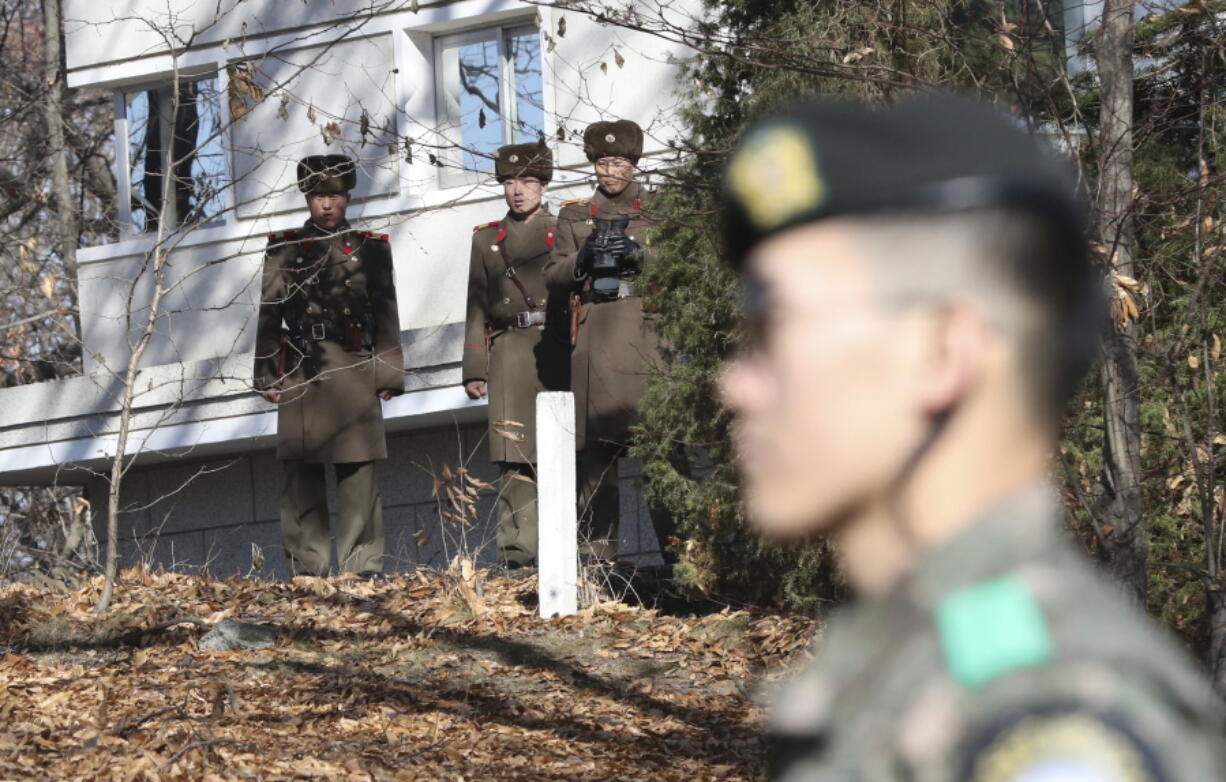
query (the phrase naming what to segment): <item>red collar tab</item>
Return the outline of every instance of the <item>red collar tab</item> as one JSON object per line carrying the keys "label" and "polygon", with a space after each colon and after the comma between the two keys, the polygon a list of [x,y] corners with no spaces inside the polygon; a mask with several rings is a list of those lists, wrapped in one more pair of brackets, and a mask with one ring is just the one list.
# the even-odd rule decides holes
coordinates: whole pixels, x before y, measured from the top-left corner
{"label": "red collar tab", "polygon": [[506,237],[507,233],[505,225],[502,222],[497,223],[498,229],[495,239],[496,242],[502,242]]}
{"label": "red collar tab", "polygon": [[555,232],[551,229],[546,231],[545,238],[545,243],[548,247],[553,248],[555,241]]}
{"label": "red collar tab", "polygon": [[632,203],[633,209],[636,211],[640,211],[641,205],[640,199],[636,197]]}
{"label": "red collar tab", "polygon": [[594,200],[590,200],[588,203],[590,217],[594,218],[598,212],[598,206]]}

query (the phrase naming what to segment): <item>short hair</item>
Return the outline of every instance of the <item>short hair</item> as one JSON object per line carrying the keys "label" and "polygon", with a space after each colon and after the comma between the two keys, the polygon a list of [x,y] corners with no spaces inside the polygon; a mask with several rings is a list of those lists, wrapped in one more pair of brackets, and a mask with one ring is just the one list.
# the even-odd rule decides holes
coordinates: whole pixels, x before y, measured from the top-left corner
{"label": "short hair", "polygon": [[963,294],[979,301],[988,311],[992,325],[1018,345],[1030,396],[1042,414],[1058,419],[1098,353],[1106,320],[1101,275],[1089,261],[1086,240],[1070,227],[1039,214],[1006,207],[989,207],[947,212],[912,212],[848,217],[848,223],[883,278],[888,296],[903,302],[948,301]]}

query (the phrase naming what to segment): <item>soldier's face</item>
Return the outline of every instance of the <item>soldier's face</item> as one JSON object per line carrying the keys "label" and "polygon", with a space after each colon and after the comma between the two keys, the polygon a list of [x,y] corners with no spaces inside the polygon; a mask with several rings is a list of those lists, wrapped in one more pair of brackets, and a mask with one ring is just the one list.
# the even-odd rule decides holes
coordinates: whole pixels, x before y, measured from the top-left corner
{"label": "soldier's face", "polygon": [[503,181],[504,197],[509,208],[514,214],[522,216],[533,214],[539,209],[543,196],[546,191],[546,184],[536,177],[512,177]]}
{"label": "soldier's face", "polygon": [[329,230],[338,227],[345,219],[349,198],[348,194],[326,194],[312,193],[307,196],[307,202],[312,222],[322,229]]}
{"label": "soldier's face", "polygon": [[829,530],[865,511],[885,493],[925,429],[925,412],[913,389],[917,341],[908,338],[908,316],[881,306],[872,269],[858,254],[853,234],[834,220],[785,232],[762,243],[747,261],[749,282],[747,338],[738,358],[728,363],[719,384],[722,399],[735,415],[734,439],[749,516],[762,531],[778,537],[800,537]]}
{"label": "soldier's face", "polygon": [[635,172],[635,166],[629,159],[622,157],[604,157],[596,160],[594,166],[599,188],[608,195],[614,196],[624,191],[632,180]]}

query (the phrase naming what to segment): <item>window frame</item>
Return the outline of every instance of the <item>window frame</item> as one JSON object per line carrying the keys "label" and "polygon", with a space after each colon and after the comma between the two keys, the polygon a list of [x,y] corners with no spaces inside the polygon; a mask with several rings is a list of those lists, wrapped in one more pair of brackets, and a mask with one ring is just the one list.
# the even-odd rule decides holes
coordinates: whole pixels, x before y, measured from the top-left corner
{"label": "window frame", "polygon": [[[495,40],[499,65],[498,98],[502,145],[514,143],[518,109],[518,81],[507,43],[510,36],[530,30],[537,36],[542,100],[542,134],[548,137],[549,114],[545,98],[549,88],[546,76],[546,48],[542,29],[533,17],[521,17],[432,36],[432,60],[434,74],[434,105],[440,148],[437,187],[441,189],[479,185],[493,176],[492,159],[488,169],[477,170],[465,168],[463,164],[464,150],[462,136],[453,136],[453,118],[449,116],[446,103],[450,75],[444,65],[445,51],[473,43]],[[455,125],[463,133],[462,120]]]}
{"label": "window frame", "polygon": [[229,150],[230,114],[228,101],[229,81],[224,62],[211,64],[164,75],[158,78],[123,84],[112,91],[114,146],[114,174],[116,186],[116,217],[119,241],[152,236],[157,231],[139,230],[134,221],[132,206],[134,194],[128,97],[135,94],[164,89],[168,92],[166,109],[173,105],[174,86],[185,83],[212,80],[216,81],[218,135],[216,141],[220,146],[222,166],[219,173],[220,183],[218,198],[220,203],[220,214],[213,219],[185,224],[176,213],[174,225],[167,226],[167,233],[173,233],[186,229],[201,229],[229,225],[234,222],[233,205],[233,173]]}

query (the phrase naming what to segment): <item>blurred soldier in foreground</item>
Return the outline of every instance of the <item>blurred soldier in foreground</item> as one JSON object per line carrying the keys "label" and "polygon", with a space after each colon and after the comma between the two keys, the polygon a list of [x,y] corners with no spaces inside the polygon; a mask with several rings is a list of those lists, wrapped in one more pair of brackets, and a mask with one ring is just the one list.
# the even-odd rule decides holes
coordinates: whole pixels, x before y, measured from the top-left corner
{"label": "blurred soldier in foreground", "polygon": [[298,185],[305,194],[310,217],[301,229],[270,234],[266,251],[256,345],[255,384],[265,397],[278,405],[278,458],[284,462],[285,482],[281,500],[281,528],[292,571],[296,574],[326,575],[330,570],[331,542],[325,484],[325,464],[335,464],[338,484],[336,542],[340,570],[373,575],[382,571],[384,546],[382,511],[373,461],[387,457],[381,402],[404,391],[404,370],[389,237],[352,229],[344,216],[356,178],[354,161],[341,155],[306,157],[298,166]]}
{"label": "blurred soldier in foreground", "polygon": [[475,227],[472,242],[463,369],[464,389],[472,400],[488,396],[490,459],[499,466],[497,545],[501,561],[509,567],[534,565],[538,545],[535,464],[535,408],[537,392],[559,386],[549,380],[559,374],[559,364],[568,360],[569,346],[559,337],[545,333],[548,292],[541,272],[554,244],[554,221],[541,202],[553,172],[551,152],[543,143],[503,146],[495,154],[495,176],[502,185],[509,211],[504,219]]}
{"label": "blurred soldier in foreground", "polygon": [[736,439],[748,512],[762,531],[778,537],[829,536],[858,600],[828,624],[810,667],[781,691],[772,714],[773,776],[783,780],[964,780],[978,782],[1110,782],[1223,780],[1222,714],[1211,687],[1181,649],[1138,613],[1086,562],[1061,528],[1059,500],[1046,475],[1063,407],[1093,356],[1102,315],[1098,277],[1088,260],[1080,210],[1063,167],[1017,124],[987,108],[945,97],[907,100],[879,114],[850,104],[812,102],[751,128],[727,169],[727,224],[732,261],[745,273],[746,345],[722,378],[722,397],[737,416]]}
{"label": "blurred soldier in foreground", "polygon": [[[650,193],[634,180],[644,138],[641,128],[632,121],[595,122],[584,131],[584,152],[594,166],[598,187],[593,197],[565,202],[558,216],[557,241],[544,275],[552,291],[572,297],[571,329],[574,348],[571,361],[572,386],[575,396],[580,490],[581,538],[587,537],[581,552],[600,561],[612,561],[616,557],[619,539],[618,459],[625,453],[647,378],[659,360],[657,338],[634,281],[652,257],[645,230],[650,226]],[[653,524],[667,562],[671,558],[666,549],[674,527],[666,513],[652,509]]]}

